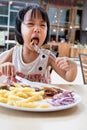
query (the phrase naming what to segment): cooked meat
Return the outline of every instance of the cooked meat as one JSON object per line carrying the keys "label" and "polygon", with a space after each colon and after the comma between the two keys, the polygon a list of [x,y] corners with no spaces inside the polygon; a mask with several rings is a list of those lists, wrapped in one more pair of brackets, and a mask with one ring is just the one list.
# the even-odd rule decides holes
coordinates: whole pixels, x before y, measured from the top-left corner
{"label": "cooked meat", "polygon": [[0,85],[0,89],[6,89],[7,90],[8,89],[7,85]]}
{"label": "cooked meat", "polygon": [[56,94],[64,92],[62,91],[64,90],[62,90],[58,88],[55,88],[51,87],[53,88],[45,87],[44,88],[44,96],[47,97],[49,96],[50,97],[54,96]]}

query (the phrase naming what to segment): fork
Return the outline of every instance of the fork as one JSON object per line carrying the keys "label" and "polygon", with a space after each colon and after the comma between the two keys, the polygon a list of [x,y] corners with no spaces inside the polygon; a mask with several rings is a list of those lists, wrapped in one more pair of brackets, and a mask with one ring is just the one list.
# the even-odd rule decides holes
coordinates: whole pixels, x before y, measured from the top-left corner
{"label": "fork", "polygon": [[[35,44],[34,43],[34,48],[37,53],[39,53],[43,51]],[[56,56],[53,57],[52,55],[49,56],[55,61],[56,60]]]}
{"label": "fork", "polygon": [[40,53],[41,51],[41,49],[35,44],[34,43],[34,48],[37,53]]}

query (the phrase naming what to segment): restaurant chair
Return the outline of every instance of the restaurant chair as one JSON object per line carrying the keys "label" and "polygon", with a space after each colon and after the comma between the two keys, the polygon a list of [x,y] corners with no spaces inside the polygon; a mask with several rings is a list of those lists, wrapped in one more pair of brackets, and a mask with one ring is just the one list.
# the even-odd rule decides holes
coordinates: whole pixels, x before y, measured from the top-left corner
{"label": "restaurant chair", "polygon": [[66,42],[62,43],[60,43],[62,42],[58,43],[58,49],[59,55],[60,57],[67,56],[65,57],[70,57],[70,52],[71,44]]}
{"label": "restaurant chair", "polygon": [[84,84],[87,84],[87,54],[81,53],[79,53],[79,56],[81,68],[82,72],[83,80]]}

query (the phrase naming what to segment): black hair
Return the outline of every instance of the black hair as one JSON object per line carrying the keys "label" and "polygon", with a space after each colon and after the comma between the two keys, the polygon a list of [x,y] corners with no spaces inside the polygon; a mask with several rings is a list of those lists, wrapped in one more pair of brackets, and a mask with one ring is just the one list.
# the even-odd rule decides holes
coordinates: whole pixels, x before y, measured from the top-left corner
{"label": "black hair", "polygon": [[15,30],[16,38],[19,44],[23,45],[24,42],[22,37],[21,30],[21,25],[24,19],[24,17],[27,11],[32,10],[32,15],[31,13],[32,17],[34,15],[36,11],[40,12],[41,15],[43,20],[47,23],[47,35],[45,40],[43,44],[47,43],[49,36],[49,27],[50,29],[49,19],[47,13],[44,8],[36,4],[37,5],[31,5],[33,4],[29,5],[25,7],[19,11],[16,17],[15,26]]}

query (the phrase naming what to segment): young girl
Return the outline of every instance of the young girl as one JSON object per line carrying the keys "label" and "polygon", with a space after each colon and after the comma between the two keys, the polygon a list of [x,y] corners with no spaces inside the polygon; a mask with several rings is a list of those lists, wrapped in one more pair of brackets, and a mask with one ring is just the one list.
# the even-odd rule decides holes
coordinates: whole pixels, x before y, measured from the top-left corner
{"label": "young girl", "polygon": [[[17,40],[20,45],[10,49],[7,53],[5,57],[0,60],[0,75],[5,75],[8,77],[15,77],[13,76],[18,75],[20,76],[28,79],[28,80],[40,82],[48,83],[50,82],[49,67],[50,66],[63,78],[68,81],[72,81],[75,79],[77,72],[77,67],[76,63],[70,60],[66,57],[60,57],[55,59],[55,57],[50,50],[43,49],[41,48],[43,44],[46,44],[48,39],[49,33],[49,20],[46,11],[41,7],[37,5],[31,5],[27,7],[26,7],[19,11],[18,16],[17,14],[15,28],[16,36]],[[40,48],[40,52],[36,51],[35,46],[39,47]]]}

